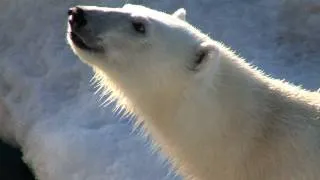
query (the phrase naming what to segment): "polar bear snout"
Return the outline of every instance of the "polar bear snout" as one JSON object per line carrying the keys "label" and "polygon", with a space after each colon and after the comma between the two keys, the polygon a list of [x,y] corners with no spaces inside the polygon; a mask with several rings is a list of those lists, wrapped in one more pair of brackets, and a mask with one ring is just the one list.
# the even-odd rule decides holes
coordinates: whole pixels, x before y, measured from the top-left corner
{"label": "polar bear snout", "polygon": [[99,45],[100,41],[96,34],[92,32],[90,27],[89,26],[88,16],[86,12],[83,8],[79,7],[73,7],[68,10],[68,36],[69,42],[70,42],[77,47],[83,50],[90,51],[99,51],[99,52],[103,51],[103,49],[101,45]]}
{"label": "polar bear snout", "polygon": [[87,23],[87,21],[85,17],[85,13],[84,10],[79,7],[73,7],[69,9],[68,12],[69,19],[68,20],[69,23],[72,28],[80,28],[84,27]]}

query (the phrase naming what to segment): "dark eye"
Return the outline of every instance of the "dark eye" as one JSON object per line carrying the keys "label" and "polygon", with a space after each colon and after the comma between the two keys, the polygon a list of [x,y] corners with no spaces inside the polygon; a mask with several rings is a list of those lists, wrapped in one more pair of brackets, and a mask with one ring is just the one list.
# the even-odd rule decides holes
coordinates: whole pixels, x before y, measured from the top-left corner
{"label": "dark eye", "polygon": [[137,22],[133,21],[132,24],[133,27],[136,32],[143,34],[145,34],[146,30],[145,25],[141,22]]}

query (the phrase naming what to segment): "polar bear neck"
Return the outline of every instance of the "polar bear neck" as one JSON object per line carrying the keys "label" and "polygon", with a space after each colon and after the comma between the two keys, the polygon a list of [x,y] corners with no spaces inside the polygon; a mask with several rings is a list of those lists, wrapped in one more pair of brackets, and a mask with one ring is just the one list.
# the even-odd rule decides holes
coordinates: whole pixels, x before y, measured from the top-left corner
{"label": "polar bear neck", "polygon": [[[209,85],[207,80],[194,82],[185,92],[178,94],[172,94],[164,99],[163,96],[153,97],[145,101],[148,104],[141,104],[133,102],[138,108],[139,114],[143,117],[147,132],[149,132],[161,149],[172,159],[174,164],[184,172],[194,171],[197,165],[200,170],[211,169],[221,170],[221,167],[235,167],[240,161],[244,149],[248,147],[251,142],[250,138],[255,134],[260,122],[254,121],[254,117],[260,114],[257,104],[257,99],[263,93],[259,90],[265,86],[257,72],[246,69],[251,67],[244,63],[239,57],[222,54],[219,65],[214,74],[217,75]],[[212,163],[206,165],[205,162],[218,162],[216,167],[212,167]],[[192,172],[192,174],[205,174],[202,172]],[[218,172],[209,172],[216,174]],[[206,141],[210,139],[211,142]]]}
{"label": "polar bear neck", "polygon": [[[310,106],[298,98],[302,95],[306,99],[310,93],[266,76],[235,55],[224,47],[219,45],[220,59],[219,67],[215,67],[214,78],[203,75],[203,79],[196,80],[183,92],[172,91],[164,95],[149,94],[145,92],[143,98],[135,98],[127,94],[111,82],[106,83],[113,96],[119,100],[119,104],[138,116],[138,122],[143,121],[147,133],[151,134],[157,144],[168,156],[176,167],[186,174],[193,174],[204,180],[215,178],[220,179],[238,179],[230,176],[235,175],[243,176],[245,180],[248,175],[238,173],[247,173],[243,164],[263,167],[276,165],[272,161],[248,162],[244,158],[248,156],[257,142],[256,137],[263,137],[261,144],[266,143],[268,147],[278,146],[276,142],[272,145],[268,139],[273,131],[271,126],[278,126],[277,131],[283,128],[284,135],[289,130],[279,125],[273,125],[280,122],[278,117],[289,116],[295,112],[299,112],[307,114],[318,112],[309,108],[302,107]],[[293,141],[281,142],[286,149]],[[267,166],[259,164],[267,162]],[[212,79],[211,83],[206,79]],[[261,152],[254,152],[263,154],[262,149]]]}
{"label": "polar bear neck", "polygon": [[[295,160],[301,161],[295,157],[295,153],[304,151],[291,145],[299,141],[290,135],[294,128],[301,126],[301,122],[308,119],[301,118],[298,122],[283,123],[283,117],[290,120],[292,115],[298,112],[302,114],[309,114],[312,119],[316,120],[319,114],[319,94],[310,95],[310,92],[269,77],[229,51],[222,46],[219,66],[214,73],[211,84],[206,81],[197,81],[178,98],[171,101],[180,101],[163,104],[171,104],[174,110],[164,116],[150,114],[151,119],[146,119],[147,128],[160,146],[172,159],[174,164],[187,174],[193,174],[202,179],[250,179],[261,179],[261,175],[255,174],[254,168],[278,167],[282,169],[277,160],[282,159],[289,166],[292,162],[288,156]],[[266,160],[251,158],[252,154],[265,154],[272,153],[274,159]],[[294,153],[284,156],[272,150],[280,148],[291,148]],[[287,142],[279,142],[272,138],[279,132],[282,136],[287,138]],[[318,105],[313,108],[312,98],[317,100]],[[248,173],[245,166],[251,166],[252,174]],[[256,146],[264,148],[256,150]],[[160,102],[162,99],[153,99]],[[283,175],[289,179],[288,175]]]}

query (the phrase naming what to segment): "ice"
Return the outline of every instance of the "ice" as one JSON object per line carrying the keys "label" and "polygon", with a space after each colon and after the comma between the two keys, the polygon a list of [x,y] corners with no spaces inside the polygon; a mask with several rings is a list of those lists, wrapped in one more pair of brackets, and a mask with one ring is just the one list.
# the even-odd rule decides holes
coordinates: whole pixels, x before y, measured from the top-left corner
{"label": "ice", "polygon": [[187,11],[187,20],[207,33],[214,39],[221,41],[230,46],[249,61],[263,69],[267,73],[278,78],[283,78],[309,89],[316,89],[320,87],[320,42],[320,3],[316,0],[178,0],[174,1],[166,0],[107,1],[53,0],[1,0],[0,6],[0,138],[21,148],[25,160],[40,180],[82,180],[171,180],[180,178],[174,176],[163,157],[151,152],[150,144],[137,133],[132,131],[131,123],[126,119],[119,120],[112,112],[112,107],[103,107],[98,95],[94,94],[95,88],[91,84],[92,71],[87,66],[81,63],[66,44],[65,35],[68,8],[78,4],[108,6],[114,7],[122,5],[126,2],[141,4],[171,13],[183,6]]}

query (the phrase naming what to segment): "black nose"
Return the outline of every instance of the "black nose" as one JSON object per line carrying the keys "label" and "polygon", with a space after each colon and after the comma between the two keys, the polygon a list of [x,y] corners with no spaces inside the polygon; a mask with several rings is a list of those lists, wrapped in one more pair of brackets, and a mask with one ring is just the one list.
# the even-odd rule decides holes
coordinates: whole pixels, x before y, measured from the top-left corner
{"label": "black nose", "polygon": [[69,25],[70,24],[72,28],[79,28],[83,27],[87,24],[87,20],[85,18],[85,14],[84,10],[79,7],[73,7],[68,10],[69,21]]}

